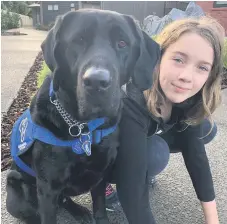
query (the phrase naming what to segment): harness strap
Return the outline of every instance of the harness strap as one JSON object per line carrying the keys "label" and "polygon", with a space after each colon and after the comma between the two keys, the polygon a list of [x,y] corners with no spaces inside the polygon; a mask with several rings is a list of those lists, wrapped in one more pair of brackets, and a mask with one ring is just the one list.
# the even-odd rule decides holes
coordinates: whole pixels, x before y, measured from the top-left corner
{"label": "harness strap", "polygon": [[[19,156],[18,153],[19,147],[18,142],[15,140],[18,139],[18,138],[19,133],[21,135],[18,130],[20,129],[20,127],[22,119],[19,119],[24,115],[20,116],[18,120],[16,121],[12,130],[11,139],[10,144],[11,142],[11,155],[13,159],[17,165],[19,167],[25,172],[31,175],[32,176],[36,176],[35,172],[26,164],[25,164]],[[27,143],[23,143],[24,145],[24,147],[28,148],[32,145],[34,141],[33,140],[28,138],[27,140],[28,144]],[[23,152],[23,150],[22,148],[19,152]],[[24,137],[20,136],[20,139]],[[30,129],[27,131],[30,132]],[[24,112],[27,113],[27,111]]]}
{"label": "harness strap", "polygon": [[[115,131],[117,124],[111,127],[106,129],[97,130],[97,128],[105,123],[105,118],[100,118],[87,122],[89,133],[80,136],[72,140],[62,140],[58,138],[51,132],[49,130],[38,125],[33,122],[31,116],[30,111],[28,108],[18,119],[15,123],[12,131],[11,140],[11,155],[18,166],[24,171],[32,176],[36,176],[35,172],[26,164],[21,160],[19,156],[29,149],[36,139],[42,142],[52,145],[66,147],[72,147],[72,150],[77,154],[81,154],[85,153],[90,156],[91,152],[91,144],[96,144],[100,143],[103,137],[107,136]],[[54,94],[53,87],[53,80],[50,84],[49,94],[50,98]],[[94,133],[94,138],[92,137]]]}
{"label": "harness strap", "polygon": [[[37,139],[48,144],[53,145],[67,147],[72,147],[72,149],[75,153],[80,155],[85,153],[81,146],[81,143],[79,138],[72,140],[62,140],[58,138],[54,135],[49,130],[38,125],[33,122],[31,116],[29,109],[27,109],[15,123],[12,131],[11,140],[11,155],[16,163],[22,170],[31,175],[35,177],[35,172],[26,164],[23,162],[19,156],[19,154],[22,154],[24,150],[28,149],[34,142],[36,138]],[[88,125],[90,132],[90,144],[96,144],[100,143],[102,139],[115,131],[117,124],[111,127],[106,129],[97,130],[97,128],[104,123],[105,119],[104,118],[100,118],[89,122]],[[22,132],[24,135],[24,139],[21,144],[17,145],[18,142],[13,139],[14,138],[18,139],[18,135],[21,140],[22,136]],[[18,153],[18,149],[20,145],[24,147]],[[82,140],[84,140],[86,136],[82,136]],[[20,127],[23,122],[23,126],[23,128]],[[94,133],[94,139],[92,137]],[[24,122],[26,120],[27,123]]]}

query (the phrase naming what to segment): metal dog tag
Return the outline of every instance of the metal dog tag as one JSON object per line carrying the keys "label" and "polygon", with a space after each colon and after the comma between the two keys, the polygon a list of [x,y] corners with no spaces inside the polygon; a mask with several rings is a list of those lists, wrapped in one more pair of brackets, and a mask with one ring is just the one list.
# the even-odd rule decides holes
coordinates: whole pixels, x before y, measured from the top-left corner
{"label": "metal dog tag", "polygon": [[88,157],[89,156],[91,155],[91,142],[89,141],[85,141],[82,145],[82,148]]}

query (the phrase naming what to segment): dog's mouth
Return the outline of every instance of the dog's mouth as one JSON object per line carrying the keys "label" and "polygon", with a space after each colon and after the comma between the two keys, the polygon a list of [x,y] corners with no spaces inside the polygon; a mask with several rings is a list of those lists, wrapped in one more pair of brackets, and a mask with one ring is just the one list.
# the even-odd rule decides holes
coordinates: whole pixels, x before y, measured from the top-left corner
{"label": "dog's mouth", "polygon": [[78,75],[77,94],[78,105],[79,113],[80,117],[84,119],[91,119],[99,117],[113,117],[117,115],[120,104],[120,92],[119,75],[116,69],[110,66],[102,66],[99,64],[92,65],[81,70],[80,74]]}
{"label": "dog's mouth", "polygon": [[111,118],[117,116],[119,110],[120,104],[120,89],[118,92],[117,90],[113,92],[111,91],[103,96],[103,94],[94,94],[92,97],[91,95],[86,93],[78,97],[78,103],[79,115],[82,120],[89,120],[94,119],[100,117],[107,117]]}
{"label": "dog's mouth", "polygon": [[120,97],[120,88],[111,88],[106,92],[105,93],[97,91],[92,94],[89,92],[81,90],[82,91],[78,91],[79,94],[77,96],[79,115],[82,120],[87,120],[94,119],[100,117],[109,117],[111,118],[117,116],[119,109],[121,100]]}

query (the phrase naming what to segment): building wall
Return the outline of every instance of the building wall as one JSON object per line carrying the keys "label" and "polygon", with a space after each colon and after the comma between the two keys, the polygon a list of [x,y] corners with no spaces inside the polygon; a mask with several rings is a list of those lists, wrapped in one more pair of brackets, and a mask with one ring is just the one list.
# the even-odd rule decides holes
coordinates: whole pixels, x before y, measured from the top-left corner
{"label": "building wall", "polygon": [[81,4],[81,8],[87,8],[100,9],[101,8],[101,4],[97,3],[93,3],[92,5],[92,2],[82,2]]}
{"label": "building wall", "polygon": [[176,8],[180,9],[184,11],[189,3],[187,1],[183,2],[175,1],[128,1],[102,1],[101,6],[102,9],[116,11],[120,13],[132,15],[138,20],[141,22],[145,19],[144,18],[150,15],[156,15],[160,17],[162,17],[170,12],[172,8]]}
{"label": "building wall", "polygon": [[207,15],[211,16],[219,21],[221,25],[225,28],[226,36],[227,34],[227,7],[223,7],[215,8],[214,5],[214,1],[200,1],[196,2],[204,11],[206,14]]}
{"label": "building wall", "polygon": [[134,2],[128,1],[130,2],[124,1],[103,1],[101,7],[105,10],[110,10],[118,12],[124,14],[126,14],[134,16],[135,18],[141,22],[142,22],[145,17],[152,14],[161,17],[164,15],[164,6],[165,2],[163,1],[158,2],[156,1],[150,1],[152,2],[146,1],[132,1]]}
{"label": "building wall", "polygon": [[[74,3],[75,9],[75,10],[78,9],[78,1],[59,1],[61,2],[55,1],[41,1],[42,12],[42,16],[43,22],[42,20],[42,25],[47,26],[54,22],[57,16],[61,15],[67,12],[72,10],[71,7],[71,3]],[[58,10],[48,10],[48,5],[58,5]]]}
{"label": "building wall", "polygon": [[179,9],[183,11],[185,11],[189,2],[190,1],[166,1],[165,4],[165,11],[164,15],[168,14],[173,8]]}
{"label": "building wall", "polygon": [[38,23],[37,18],[37,10],[38,9],[34,8],[33,7],[32,12],[33,26],[35,27],[37,24]]}

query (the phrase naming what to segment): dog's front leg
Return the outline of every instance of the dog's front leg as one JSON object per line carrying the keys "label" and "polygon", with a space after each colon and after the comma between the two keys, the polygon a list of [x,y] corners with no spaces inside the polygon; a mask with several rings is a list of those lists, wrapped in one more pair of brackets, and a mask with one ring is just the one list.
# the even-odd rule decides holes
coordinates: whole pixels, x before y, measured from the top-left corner
{"label": "dog's front leg", "polygon": [[109,224],[109,222],[106,211],[105,201],[105,197],[106,181],[102,180],[100,183],[91,190],[91,194],[93,202],[93,212],[96,223],[97,224]]}
{"label": "dog's front leg", "polygon": [[41,224],[56,224],[57,222],[57,217],[56,219],[57,213],[57,208],[58,198],[59,192],[51,188],[51,186],[49,183],[39,179],[38,177],[37,180],[37,191],[39,207],[39,212],[41,219]]}

